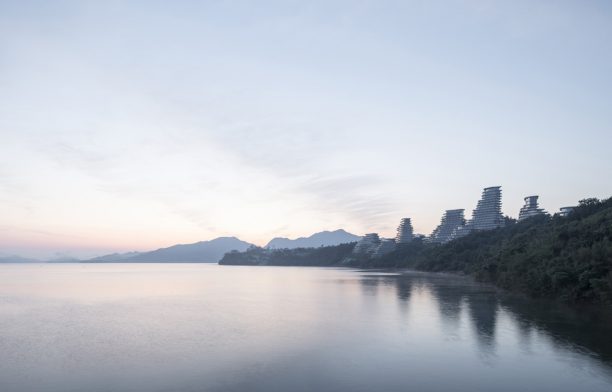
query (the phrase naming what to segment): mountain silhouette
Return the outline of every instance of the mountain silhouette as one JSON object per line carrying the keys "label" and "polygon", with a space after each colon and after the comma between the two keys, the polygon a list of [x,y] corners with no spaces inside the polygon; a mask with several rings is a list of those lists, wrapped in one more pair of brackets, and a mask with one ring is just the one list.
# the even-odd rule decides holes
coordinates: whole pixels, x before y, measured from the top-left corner
{"label": "mountain silhouette", "polygon": [[87,262],[182,262],[193,262],[216,263],[222,258],[224,254],[233,250],[244,251],[252,245],[235,237],[221,237],[208,241],[203,241],[191,244],[181,244],[146,252],[136,252],[106,255],[87,260]]}
{"label": "mountain silhouette", "polygon": [[316,248],[322,246],[330,246],[359,241],[361,237],[347,232],[344,230],[340,229],[333,231],[325,231],[316,233],[308,237],[301,237],[293,240],[286,238],[278,237],[271,240],[266,246],[266,248],[273,249],[284,249],[307,248]]}
{"label": "mountain silhouette", "polygon": [[0,254],[0,263],[34,263],[39,262],[41,261],[36,259],[23,257],[16,255],[6,255],[2,254],[1,256]]}

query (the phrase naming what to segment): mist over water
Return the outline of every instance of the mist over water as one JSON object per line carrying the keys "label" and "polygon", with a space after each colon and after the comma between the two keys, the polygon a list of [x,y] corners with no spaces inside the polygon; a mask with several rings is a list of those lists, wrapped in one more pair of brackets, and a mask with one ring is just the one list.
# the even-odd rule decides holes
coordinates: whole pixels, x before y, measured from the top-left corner
{"label": "mist over water", "polygon": [[612,390],[612,344],[609,338],[609,318],[585,309],[571,310],[558,305],[508,297],[490,288],[457,276],[416,273],[397,274],[343,269],[260,267],[230,267],[196,264],[51,264],[42,265],[0,265],[0,391],[26,391],[364,391],[607,391]]}

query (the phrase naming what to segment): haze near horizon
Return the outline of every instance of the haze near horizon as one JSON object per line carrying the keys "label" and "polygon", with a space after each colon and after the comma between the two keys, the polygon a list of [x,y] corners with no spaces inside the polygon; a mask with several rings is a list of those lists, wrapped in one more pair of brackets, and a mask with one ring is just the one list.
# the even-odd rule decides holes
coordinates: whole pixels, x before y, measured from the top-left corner
{"label": "haze near horizon", "polygon": [[525,196],[535,194],[550,213],[586,197],[610,198],[612,99],[612,54],[604,49],[612,39],[612,6],[605,2],[366,1],[286,2],[83,2],[3,1],[0,10],[0,253],[39,257],[62,255],[85,257],[119,251],[145,250],[227,236],[262,245],[274,237],[294,238],[340,228],[359,235],[372,231],[391,237],[401,217],[411,217],[416,232],[427,234],[435,227],[445,209],[465,208],[468,217],[485,186],[502,185],[504,214],[516,217]]}

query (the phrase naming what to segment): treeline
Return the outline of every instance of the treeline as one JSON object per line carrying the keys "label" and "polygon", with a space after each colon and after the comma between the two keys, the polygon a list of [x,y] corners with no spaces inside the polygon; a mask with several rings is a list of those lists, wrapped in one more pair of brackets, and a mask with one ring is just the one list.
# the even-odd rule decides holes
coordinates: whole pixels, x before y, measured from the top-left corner
{"label": "treeline", "polygon": [[225,254],[219,264],[224,265],[259,265],[282,266],[331,266],[340,265],[343,259],[350,255],[356,243],[348,243],[335,246],[328,246],[316,248],[276,249],[268,249],[252,246],[244,252],[233,251]]}
{"label": "treeline", "polygon": [[321,266],[337,266],[342,265],[363,268],[407,268],[438,272],[454,272],[472,275],[478,280],[495,284],[500,287],[535,297],[556,298],[571,302],[596,302],[612,304],[612,198],[606,200],[588,199],[580,201],[579,205],[568,217],[541,215],[518,222],[508,219],[505,228],[476,232],[442,245],[433,244],[417,239],[380,258],[365,258],[352,255],[354,243],[320,248],[268,250],[254,247],[242,253],[234,252],[226,254],[219,264]]}

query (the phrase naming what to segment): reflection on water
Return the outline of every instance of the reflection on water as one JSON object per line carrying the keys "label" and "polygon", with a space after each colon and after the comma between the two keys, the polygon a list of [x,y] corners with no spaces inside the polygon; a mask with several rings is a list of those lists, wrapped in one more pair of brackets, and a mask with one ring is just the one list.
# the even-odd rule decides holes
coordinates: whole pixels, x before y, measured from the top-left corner
{"label": "reflection on water", "polygon": [[206,265],[115,264],[111,265],[0,265],[0,391],[347,391],[451,391],[610,391],[612,387],[612,342],[609,316],[599,312],[510,297],[461,277],[412,272],[400,275],[381,272],[310,268],[226,267]]}

